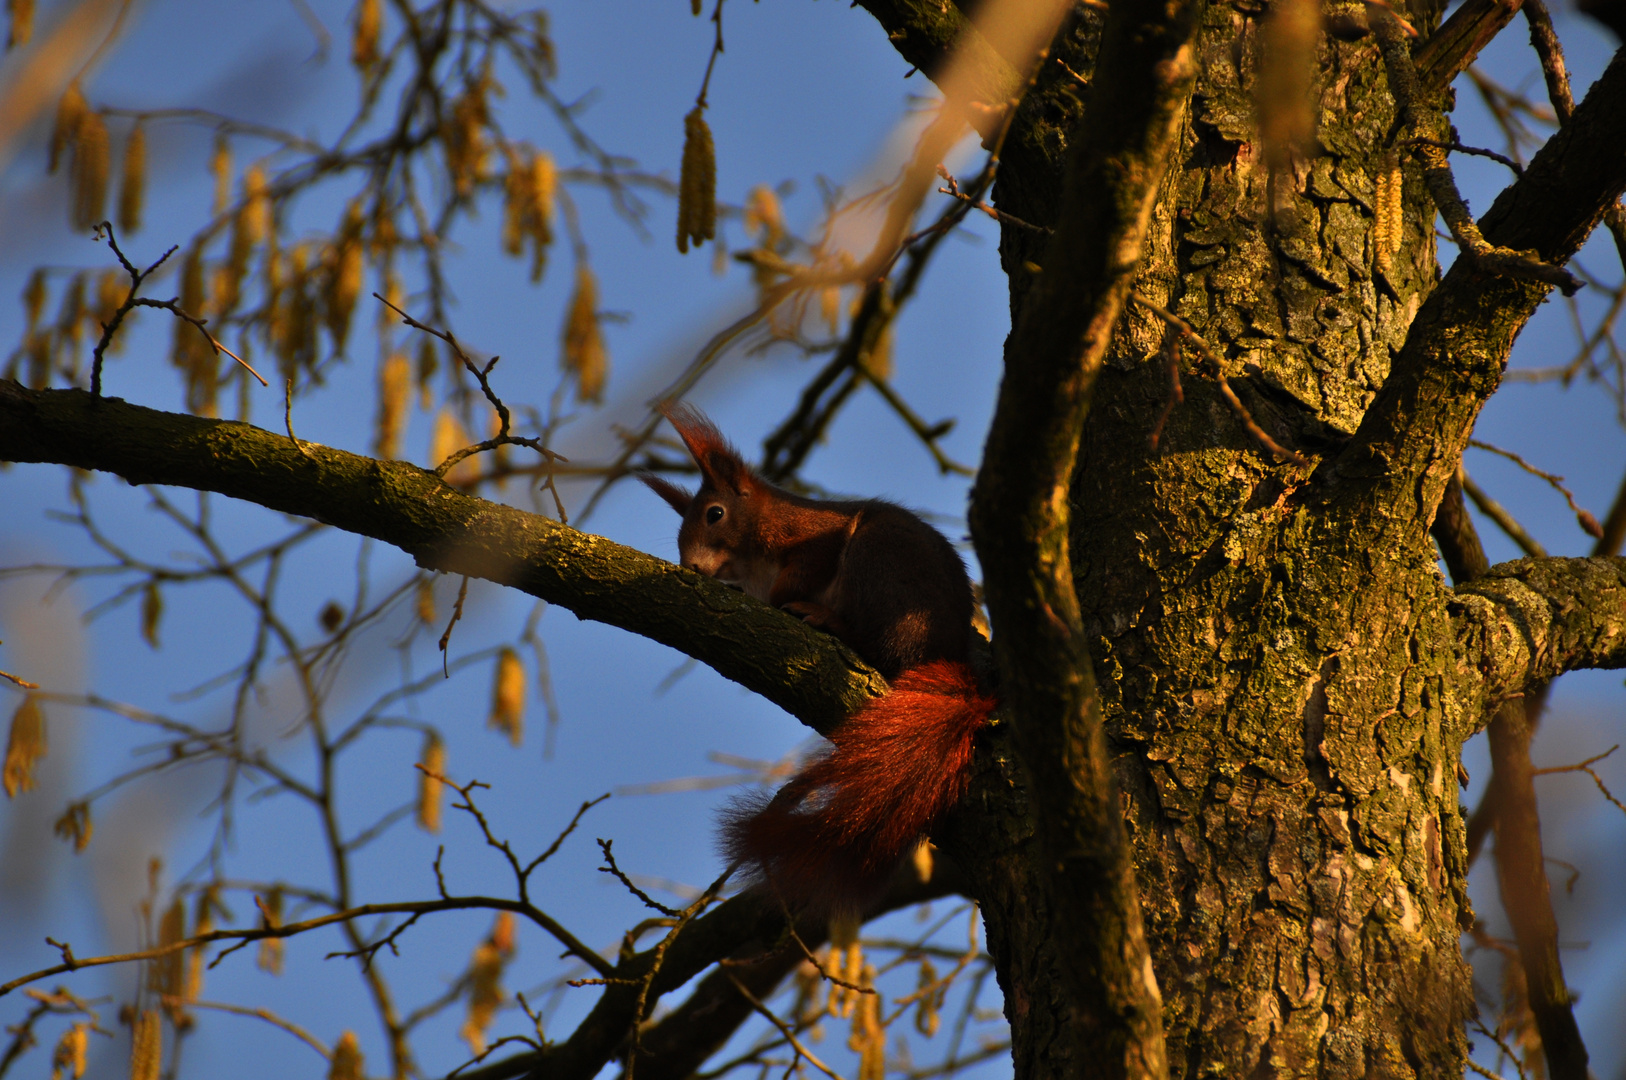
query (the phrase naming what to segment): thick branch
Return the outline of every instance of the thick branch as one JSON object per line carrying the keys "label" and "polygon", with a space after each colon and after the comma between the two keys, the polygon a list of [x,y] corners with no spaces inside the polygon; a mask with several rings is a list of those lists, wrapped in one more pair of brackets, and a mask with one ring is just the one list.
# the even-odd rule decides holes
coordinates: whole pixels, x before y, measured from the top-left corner
{"label": "thick branch", "polygon": [[1626,667],[1626,558],[1617,557],[1523,559],[1494,566],[1482,577],[1456,588],[1452,611],[1462,655],[1483,674],[1485,702],[1492,704],[1525,691],[1572,669]]}
{"label": "thick branch", "polygon": [[[1333,524],[1339,535],[1361,547],[1408,551],[1420,544],[1483,403],[1497,389],[1513,340],[1552,286],[1482,271],[1471,259],[1459,258],[1420,310],[1380,392],[1347,448],[1320,472],[1329,498],[1343,507]],[[1543,261],[1559,266],[1573,255],[1626,187],[1626,54],[1617,55],[1566,125],[1542,147],[1523,176],[1505,191],[1478,224],[1486,240],[1496,246],[1532,252]]]}
{"label": "thick branch", "polygon": [[838,641],[715,581],[643,553],[514,508],[463,494],[411,463],[377,460],[306,442],[303,451],[285,436],[245,424],[163,412],[74,390],[31,390],[0,380],[0,461],[58,463],[117,474],[133,484],[159,484],[213,491],[399,546],[425,568],[474,576],[517,588],[589,619],[605,622],[674,647],[773,701],[819,731],[829,730],[885,684]]}
{"label": "thick branch", "polygon": [[1055,925],[1053,945],[1074,982],[1069,988],[1078,1039],[1071,1064],[1079,1076],[1161,1077],[1167,1074],[1159,995],[1151,970],[1138,898],[1074,587],[1068,545],[1068,494],[1092,389],[1141,259],[1147,226],[1197,73],[1191,42],[1204,10],[1201,0],[1124,0],[1111,4],[1083,122],[1073,138],[1054,235],[1008,342],[1000,397],[969,517],[982,566],[1005,695],[1016,716],[1016,739],[1033,782],[1047,884],[1068,916]]}

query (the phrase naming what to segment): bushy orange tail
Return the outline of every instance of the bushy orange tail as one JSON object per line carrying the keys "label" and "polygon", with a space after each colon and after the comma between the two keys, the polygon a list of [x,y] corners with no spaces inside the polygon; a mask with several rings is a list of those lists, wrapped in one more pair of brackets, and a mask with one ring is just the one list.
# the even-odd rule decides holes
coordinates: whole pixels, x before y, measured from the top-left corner
{"label": "bushy orange tail", "polygon": [[971,669],[960,662],[935,661],[901,673],[888,692],[845,721],[831,736],[832,748],[806,766],[771,799],[737,802],[725,815],[721,840],[727,856],[744,864],[791,903],[835,913],[857,911],[881,892],[901,857],[959,800],[968,784],[974,733],[984,725],[996,702],[980,693]]}

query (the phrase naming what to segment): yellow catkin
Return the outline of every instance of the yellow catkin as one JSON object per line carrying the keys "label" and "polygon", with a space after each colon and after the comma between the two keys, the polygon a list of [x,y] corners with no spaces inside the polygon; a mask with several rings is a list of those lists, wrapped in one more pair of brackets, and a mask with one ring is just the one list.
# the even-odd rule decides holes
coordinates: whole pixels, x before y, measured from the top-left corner
{"label": "yellow catkin", "polygon": [[361,238],[347,227],[332,255],[332,267],[328,268],[327,288],[321,301],[327,309],[327,331],[333,335],[333,350],[344,352],[346,338],[350,337],[350,318],[356,311],[356,299],[360,299],[364,268]]}
{"label": "yellow catkin", "polygon": [[427,626],[434,626],[437,621],[433,578],[426,578],[418,582],[416,589],[416,600],[415,611],[420,622]]}
{"label": "yellow catkin", "polygon": [[[442,408],[437,415],[431,438],[429,458],[431,468],[436,468],[456,451],[468,445],[470,441],[465,429],[453,410],[448,406]],[[452,482],[452,474],[462,474],[464,464],[460,462],[447,476],[448,482]]]}
{"label": "yellow catkin", "polygon": [[212,213],[216,216],[222,215],[229,204],[232,168],[232,160],[229,142],[224,134],[218,134],[215,140],[209,164],[209,170],[214,182],[214,191]]}
{"label": "yellow catkin", "polygon": [[[152,960],[149,965],[148,988],[161,998],[180,999],[184,992],[185,986],[184,976],[185,968],[183,951],[178,950]],[[167,946],[184,939],[186,915],[184,903],[178,896],[165,911],[160,920],[157,943],[159,947]]]}
{"label": "yellow catkin", "polygon": [[426,832],[438,833],[441,829],[443,782],[435,777],[445,775],[446,753],[444,743],[436,732],[430,732],[426,734],[420,757],[422,768],[419,772],[419,793],[417,805],[417,821]]}
{"label": "yellow catkin", "polygon": [[490,940],[494,947],[506,958],[511,957],[515,951],[517,942],[515,920],[512,912],[500,911],[495,914]]}
{"label": "yellow catkin", "polygon": [[160,647],[159,632],[163,609],[162,593],[156,582],[149,582],[143,587],[140,616],[140,632],[142,638],[150,648],[156,649]]}
{"label": "yellow catkin", "polygon": [[[885,1030],[881,1021],[881,1002],[879,993],[853,994],[857,1000],[852,1012],[852,1024],[848,1047],[860,1055],[858,1080],[884,1080],[885,1052]],[[876,972],[873,966],[865,965],[855,981],[865,988],[872,988]]]}
{"label": "yellow catkin", "polygon": [[540,281],[545,270],[548,250],[553,240],[552,228],[557,188],[557,174],[554,160],[545,152],[537,152],[530,162],[530,176],[528,232],[532,245],[532,257],[530,276],[532,283]]}
{"label": "yellow catkin", "polygon": [[82,121],[89,109],[79,83],[75,80],[67,86],[59,102],[55,117],[50,145],[48,172],[55,173],[65,154],[71,151],[79,134]]}
{"label": "yellow catkin", "polygon": [[499,653],[494,675],[492,697],[488,726],[505,732],[515,747],[521,746],[523,737],[523,716],[526,693],[526,678],[523,664],[512,648],[504,646]]}
{"label": "yellow catkin", "polygon": [[48,295],[47,272],[42,268],[37,268],[30,275],[22,296],[27,320],[27,332],[31,333],[37,326]]}
{"label": "yellow catkin", "polygon": [[8,798],[14,798],[17,794],[31,790],[35,787],[34,765],[47,755],[47,733],[45,716],[35,696],[27,694],[13,714],[9,731],[7,750],[3,770],[3,785]]}
{"label": "yellow catkin", "polygon": [[420,398],[420,408],[427,410],[432,402],[432,379],[439,367],[438,352],[433,339],[425,334],[420,341],[415,372],[415,376]]}
{"label": "yellow catkin", "polygon": [[823,288],[820,293],[821,314],[831,334],[838,333],[840,326],[840,286],[831,285]]}
{"label": "yellow catkin", "polygon": [[[182,260],[178,301],[180,308],[189,314],[201,317],[206,295],[203,263],[200,248],[192,247]],[[192,357],[197,348],[206,346],[196,328],[184,320],[176,319],[173,323],[171,362],[178,370],[189,371],[192,367]]]}
{"label": "yellow catkin", "polygon": [[[212,885],[198,893],[194,911],[193,937],[200,937],[209,933],[214,929],[213,913],[218,900],[219,887]],[[189,950],[184,997],[187,1001],[196,1001],[201,997],[206,963],[206,946],[198,946]]]}
{"label": "yellow catkin", "polygon": [[1319,0],[1276,0],[1263,28],[1263,55],[1255,85],[1255,102],[1260,135],[1265,146],[1267,164],[1274,171],[1282,171],[1312,151],[1315,125],[1315,104],[1312,94],[1321,29],[1321,16]]}
{"label": "yellow catkin", "polygon": [[55,834],[65,840],[73,843],[76,854],[82,852],[89,844],[93,831],[93,823],[88,802],[71,803],[62,816],[54,823],[53,830]]}
{"label": "yellow catkin", "polygon": [[504,185],[504,216],[501,239],[504,252],[515,257],[522,252],[525,234],[524,223],[526,204],[526,193],[529,186],[529,162],[518,154],[510,154],[509,168]]}
{"label": "yellow catkin", "polygon": [[127,234],[136,232],[140,229],[143,209],[147,167],[146,136],[144,124],[136,123],[126,143],[122,164],[120,192],[118,207],[118,225],[120,230]]}
{"label": "yellow catkin", "polygon": [[60,341],[77,351],[82,339],[82,323],[86,310],[85,301],[87,274],[82,271],[73,276],[63,293],[57,317],[57,333]]}
{"label": "yellow catkin", "polygon": [[460,1033],[476,1055],[483,1053],[486,1046],[485,1035],[504,997],[500,982],[504,966],[513,953],[513,919],[511,913],[501,912],[497,916],[491,935],[475,949],[470,965],[469,976],[470,993],[467,1018]]}
{"label": "yellow catkin", "polygon": [[362,1080],[364,1073],[364,1060],[357,1037],[353,1031],[345,1030],[334,1046],[326,1080]]}
{"label": "yellow catkin", "polygon": [[232,237],[223,271],[217,278],[221,285],[216,291],[216,315],[226,315],[234,309],[240,297],[240,284],[247,274],[249,261],[257,248],[267,237],[271,209],[264,166],[257,162],[245,172],[242,182],[241,198],[233,222]]}
{"label": "yellow catkin", "polygon": [[382,12],[380,0],[361,0],[357,6],[352,44],[352,62],[357,69],[365,74],[375,66],[379,59],[379,43],[382,25]]}
{"label": "yellow catkin", "polygon": [[105,122],[99,113],[87,110],[82,116],[77,134],[70,176],[71,196],[71,219],[74,227],[82,231],[93,229],[103,220],[111,167],[110,137]]}
{"label": "yellow catkin", "polygon": [[411,363],[403,353],[393,352],[382,361],[379,372],[378,411],[373,452],[377,458],[395,459],[400,456],[402,439],[405,431],[410,400],[411,382]]}
{"label": "yellow catkin", "polygon": [[31,41],[35,10],[34,0],[8,0],[9,24],[7,49],[25,46]]}
{"label": "yellow catkin", "polygon": [[133,1025],[130,1076],[130,1080],[158,1080],[161,1072],[162,1056],[162,1032],[158,1010],[148,1009],[140,1012],[136,1017]]}
{"label": "yellow catkin", "polygon": [[[119,269],[108,269],[97,277],[95,305],[89,316],[95,321],[93,329],[99,338],[105,327],[109,325],[129,294],[130,280],[127,274]],[[117,353],[122,350],[124,334],[115,334],[109,346],[109,351]],[[125,326],[136,316],[133,307],[124,317]]]}
{"label": "yellow catkin", "polygon": [[782,237],[784,228],[782,206],[775,191],[766,185],[756,185],[748,195],[743,215],[743,224],[748,233],[759,233],[759,242],[763,248],[773,249]]}
{"label": "yellow catkin", "polygon": [[[281,937],[269,937],[261,940],[257,960],[257,964],[261,969],[278,976],[282,974],[285,956],[284,941]],[[262,917],[267,928],[275,929],[282,925],[283,893],[281,887],[273,887],[266,896],[262,898],[263,912]]]}
{"label": "yellow catkin", "polygon": [[922,883],[929,883],[932,879],[935,867],[934,850],[930,842],[922,839],[917,845],[913,854],[913,865],[918,880]]}
{"label": "yellow catkin", "polygon": [[922,958],[920,966],[916,992],[917,996],[915,1023],[916,1030],[929,1039],[936,1034],[940,1025],[939,1011],[943,994],[945,988],[937,986],[938,975],[929,958]]}
{"label": "yellow catkin", "polygon": [[489,151],[485,133],[489,120],[486,96],[488,86],[484,79],[470,82],[464,92],[452,103],[450,120],[443,130],[442,139],[448,171],[458,198],[469,198],[478,181],[484,178]]}
{"label": "yellow catkin", "polygon": [[1375,182],[1374,205],[1374,244],[1377,263],[1380,269],[1388,269],[1393,256],[1399,251],[1404,226],[1403,179],[1396,152],[1390,151],[1383,156]]}
{"label": "yellow catkin", "polygon": [[267,288],[275,297],[269,322],[272,341],[279,363],[279,372],[285,379],[295,377],[301,367],[310,368],[315,362],[315,328],[313,306],[309,292],[310,247],[302,242],[284,256],[274,248],[267,269]]}
{"label": "yellow catkin", "polygon": [[70,1075],[75,1080],[84,1076],[87,1066],[89,1025],[83,1021],[72,1025],[62,1035],[54,1050],[52,1062],[52,1080],[62,1080]]}
{"label": "yellow catkin", "polygon": [[27,384],[34,389],[42,389],[48,387],[50,380],[50,370],[53,357],[53,335],[43,329],[30,336],[26,345],[27,351]]}
{"label": "yellow catkin", "polygon": [[703,115],[703,106],[698,105],[685,116],[685,137],[680,168],[677,244],[680,253],[687,253],[691,240],[696,246],[715,237],[715,175],[716,163],[713,137]]}
{"label": "yellow catkin", "polygon": [[387,303],[377,307],[378,335],[381,343],[388,343],[400,320],[395,309],[404,310],[406,305],[405,287],[398,275],[391,270],[386,269],[383,273],[385,284],[383,295]]}
{"label": "yellow catkin", "polygon": [[[811,1028],[825,1013],[824,990],[825,980],[813,962],[804,959],[798,966],[795,972],[796,999],[790,1013],[800,1028]],[[814,1037],[819,1037],[815,1030]]]}
{"label": "yellow catkin", "polygon": [[591,270],[585,263],[578,265],[575,288],[568,308],[563,334],[562,362],[577,380],[577,401],[596,404],[602,400],[608,373],[608,356],[597,311],[597,282]]}

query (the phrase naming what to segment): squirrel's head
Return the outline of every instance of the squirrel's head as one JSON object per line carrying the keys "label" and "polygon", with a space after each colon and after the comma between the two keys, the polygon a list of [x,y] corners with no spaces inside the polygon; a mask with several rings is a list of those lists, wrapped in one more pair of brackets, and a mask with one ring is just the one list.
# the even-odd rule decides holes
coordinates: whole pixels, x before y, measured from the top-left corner
{"label": "squirrel's head", "polygon": [[702,485],[695,494],[658,476],[643,473],[639,478],[683,517],[678,540],[682,566],[732,584],[744,585],[751,572],[748,564],[754,553],[757,511],[765,486],[710,420],[692,406],[677,404],[663,406],[661,411],[672,423],[701,471]]}

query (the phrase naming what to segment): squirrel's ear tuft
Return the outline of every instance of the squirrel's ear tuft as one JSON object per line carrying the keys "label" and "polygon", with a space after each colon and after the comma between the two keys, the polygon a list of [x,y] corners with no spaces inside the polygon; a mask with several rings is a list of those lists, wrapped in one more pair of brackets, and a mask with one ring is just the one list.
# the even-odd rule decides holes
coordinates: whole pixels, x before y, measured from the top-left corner
{"label": "squirrel's ear tuft", "polygon": [[687,489],[655,475],[641,472],[638,477],[643,483],[660,496],[681,516],[686,515],[693,499],[693,494]]}
{"label": "squirrel's ear tuft", "polygon": [[741,492],[750,485],[753,478],[750,468],[712,422],[698,410],[687,404],[674,402],[661,405],[659,410],[672,423],[699,467],[704,478],[714,487]]}

